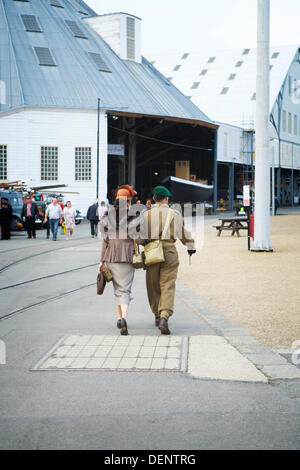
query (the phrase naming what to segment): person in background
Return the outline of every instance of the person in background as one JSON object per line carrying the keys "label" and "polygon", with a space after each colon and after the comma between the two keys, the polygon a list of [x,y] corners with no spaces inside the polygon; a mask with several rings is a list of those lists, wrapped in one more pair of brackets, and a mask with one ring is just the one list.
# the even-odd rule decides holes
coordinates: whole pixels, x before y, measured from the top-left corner
{"label": "person in background", "polygon": [[53,236],[52,240],[55,241],[57,240],[57,237],[59,222],[62,221],[62,210],[56,198],[54,198],[51,203],[48,207],[46,211],[44,222],[46,224],[49,218],[50,228]]}
{"label": "person in background", "polygon": [[150,210],[152,206],[151,198],[150,200],[149,198],[146,202],[145,206],[145,210]]}
{"label": "person in background", "polygon": [[97,216],[98,214],[98,218],[99,222],[101,220],[103,216],[107,214],[108,210],[107,206],[103,200],[98,208],[98,211]]}
{"label": "person in background", "polygon": [[96,233],[97,236],[98,220],[99,222],[98,215],[98,202],[97,200],[88,208],[87,215],[88,216],[86,216],[90,223],[91,230],[91,234],[92,238],[94,238]]}
{"label": "person in background", "polygon": [[26,201],[23,205],[22,212],[22,216],[25,220],[25,227],[28,235],[28,239],[34,238],[35,240],[36,236],[35,218],[39,216],[39,215],[37,206],[34,200],[32,195],[31,195],[29,196],[28,196]]}
{"label": "person in background", "polygon": [[75,220],[76,212],[74,208],[72,206],[70,201],[67,201],[66,206],[64,209],[63,214],[65,224],[66,240],[70,240],[70,236],[72,237],[75,226]]}
{"label": "person in background", "polygon": [[[46,223],[44,223],[46,230],[47,235],[47,239],[51,238],[50,237],[50,224],[48,219]],[[52,203],[49,200],[46,203],[46,207],[45,211],[46,213],[48,206]],[[44,217],[45,219],[45,214]]]}
{"label": "person in background", "polygon": [[12,208],[10,204],[8,203],[8,199],[6,198],[2,198],[0,206],[0,220],[1,236],[1,240],[7,240],[11,238],[11,226],[12,212]]}

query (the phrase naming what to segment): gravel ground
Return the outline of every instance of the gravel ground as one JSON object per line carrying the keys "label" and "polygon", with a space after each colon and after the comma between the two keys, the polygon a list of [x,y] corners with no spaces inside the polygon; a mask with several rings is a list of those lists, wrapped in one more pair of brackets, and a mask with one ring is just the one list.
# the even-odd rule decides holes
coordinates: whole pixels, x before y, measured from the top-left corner
{"label": "gravel ground", "polygon": [[240,238],[231,237],[231,232],[223,232],[221,236],[217,238],[215,226],[216,219],[210,218],[206,219],[205,228],[204,247],[191,259],[193,264],[189,265],[185,248],[178,242],[181,261],[179,277],[184,283],[213,304],[228,317],[240,323],[258,340],[267,346],[273,348],[291,348],[293,342],[300,339],[300,291],[299,287],[300,275],[300,213],[289,215],[281,215],[271,218],[271,242],[274,249],[274,253],[256,253],[247,251],[247,237],[244,231]]}

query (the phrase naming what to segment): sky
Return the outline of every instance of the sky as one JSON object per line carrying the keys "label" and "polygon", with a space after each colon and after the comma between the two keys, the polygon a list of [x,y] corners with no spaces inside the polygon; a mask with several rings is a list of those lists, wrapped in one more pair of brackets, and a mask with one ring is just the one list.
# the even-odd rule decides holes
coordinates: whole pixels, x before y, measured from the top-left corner
{"label": "sky", "polygon": [[[142,55],[150,57],[153,53],[186,52],[193,52],[200,50],[238,49],[256,46],[256,16],[257,0],[136,0],[84,0],[99,14],[115,12],[122,12],[134,14],[142,19]],[[271,45],[276,46],[283,45],[300,44],[300,30],[299,26],[300,10],[300,0],[271,0]]]}

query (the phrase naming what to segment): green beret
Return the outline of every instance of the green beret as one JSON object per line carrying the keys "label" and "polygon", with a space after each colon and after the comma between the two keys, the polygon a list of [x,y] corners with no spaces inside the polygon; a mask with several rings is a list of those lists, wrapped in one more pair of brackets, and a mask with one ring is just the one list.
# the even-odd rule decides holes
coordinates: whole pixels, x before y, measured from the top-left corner
{"label": "green beret", "polygon": [[170,192],[166,187],[162,186],[158,186],[153,189],[153,194],[154,196],[158,195],[166,197],[170,197],[171,196]]}

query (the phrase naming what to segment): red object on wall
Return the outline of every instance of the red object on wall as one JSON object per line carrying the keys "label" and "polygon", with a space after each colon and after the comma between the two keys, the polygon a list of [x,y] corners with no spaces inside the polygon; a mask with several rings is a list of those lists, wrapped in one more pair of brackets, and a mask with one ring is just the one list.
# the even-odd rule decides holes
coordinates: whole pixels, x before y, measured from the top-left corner
{"label": "red object on wall", "polygon": [[254,214],[250,214],[249,217],[249,236],[252,238],[254,238]]}

